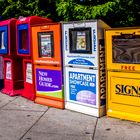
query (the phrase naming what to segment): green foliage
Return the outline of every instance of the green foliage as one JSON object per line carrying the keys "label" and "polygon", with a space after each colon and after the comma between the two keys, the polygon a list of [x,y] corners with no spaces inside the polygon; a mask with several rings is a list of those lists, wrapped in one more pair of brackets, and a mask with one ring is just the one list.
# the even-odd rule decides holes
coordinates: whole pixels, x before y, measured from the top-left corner
{"label": "green foliage", "polygon": [[51,15],[51,13],[46,10],[51,8],[49,6],[50,3],[48,1],[44,0],[45,1],[41,0],[5,0],[6,3],[7,1],[7,7],[6,5],[4,12],[3,10],[2,15],[5,18],[17,17],[16,18],[20,16],[27,16],[34,15],[47,17]]}
{"label": "green foliage", "polygon": [[66,21],[79,20],[100,19],[104,20],[108,24],[113,27],[128,26],[136,26],[140,25],[140,1],[136,0],[111,0],[113,1],[107,0],[88,0],[81,2],[83,1],[77,0],[0,0],[0,9],[1,7],[0,14],[2,15],[3,19],[6,19],[14,17],[18,18],[20,16],[25,16],[36,15],[45,17],[49,17],[55,21]]}

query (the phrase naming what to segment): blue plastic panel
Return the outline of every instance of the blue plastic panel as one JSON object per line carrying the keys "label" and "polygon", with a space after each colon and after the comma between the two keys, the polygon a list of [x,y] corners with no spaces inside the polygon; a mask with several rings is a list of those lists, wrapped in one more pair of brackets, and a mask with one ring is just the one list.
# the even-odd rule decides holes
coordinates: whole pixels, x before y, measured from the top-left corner
{"label": "blue plastic panel", "polygon": [[0,54],[7,54],[8,52],[8,26],[6,25],[4,26],[0,26]]}
{"label": "blue plastic panel", "polygon": [[30,54],[29,38],[29,33],[28,24],[21,24],[23,25],[18,25],[18,53],[21,54]]}

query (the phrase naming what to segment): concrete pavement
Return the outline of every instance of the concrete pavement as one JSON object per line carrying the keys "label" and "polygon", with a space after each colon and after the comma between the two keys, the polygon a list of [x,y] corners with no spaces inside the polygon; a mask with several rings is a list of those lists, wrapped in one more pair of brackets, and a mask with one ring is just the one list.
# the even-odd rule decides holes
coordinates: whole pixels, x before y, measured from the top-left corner
{"label": "concrete pavement", "polygon": [[109,118],[105,116],[101,118],[98,118],[86,115],[72,111],[66,110],[62,110],[45,106],[40,105],[33,102],[22,97],[18,96],[14,97],[10,97],[7,95],[0,93],[0,140],[140,140],[140,123],[139,123],[112,118]]}

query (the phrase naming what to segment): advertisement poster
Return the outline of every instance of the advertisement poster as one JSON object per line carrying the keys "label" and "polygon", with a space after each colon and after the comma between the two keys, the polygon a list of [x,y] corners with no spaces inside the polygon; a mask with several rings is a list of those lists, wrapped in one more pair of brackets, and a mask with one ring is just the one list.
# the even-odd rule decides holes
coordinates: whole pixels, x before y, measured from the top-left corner
{"label": "advertisement poster", "polygon": [[89,105],[96,105],[96,74],[87,73],[79,72],[73,72],[69,71],[69,97],[71,101],[75,101],[81,103]]}
{"label": "advertisement poster", "polygon": [[40,38],[41,40],[41,54],[42,56],[51,57],[51,50],[52,52],[51,47],[51,34],[41,34]]}
{"label": "advertisement poster", "polygon": [[6,65],[6,79],[10,79],[11,80],[12,79],[11,66],[11,62],[7,62]]}
{"label": "advertisement poster", "polygon": [[59,70],[53,70],[41,69],[37,68],[36,71],[36,79],[37,91],[40,92],[44,92],[42,93],[48,92],[52,93],[54,92],[58,92],[62,90],[62,84],[61,75],[61,71]]}
{"label": "advertisement poster", "polygon": [[86,33],[83,31],[80,32],[79,30],[77,33],[77,39],[76,50],[86,50]]}
{"label": "advertisement poster", "polygon": [[31,63],[27,63],[26,66],[26,82],[32,84],[32,64]]}

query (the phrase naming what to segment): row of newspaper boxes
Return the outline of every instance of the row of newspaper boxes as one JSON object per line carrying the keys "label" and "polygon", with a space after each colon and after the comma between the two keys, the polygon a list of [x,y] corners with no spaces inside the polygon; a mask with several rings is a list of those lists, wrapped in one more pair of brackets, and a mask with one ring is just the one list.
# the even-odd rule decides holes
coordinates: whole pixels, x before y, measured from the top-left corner
{"label": "row of newspaper boxes", "polygon": [[19,94],[22,96],[34,101],[37,103],[64,109],[65,108],[98,117],[105,115],[107,111],[108,116],[116,117],[131,120],[140,121],[140,106],[139,102],[140,96],[140,52],[140,28],[110,28],[107,24],[100,20],[78,21],[57,23],[45,18],[33,16],[29,17],[24,17],[20,19],[12,19],[0,22],[0,53],[3,57],[4,61],[4,87],[1,92],[11,95],[11,96]]}

